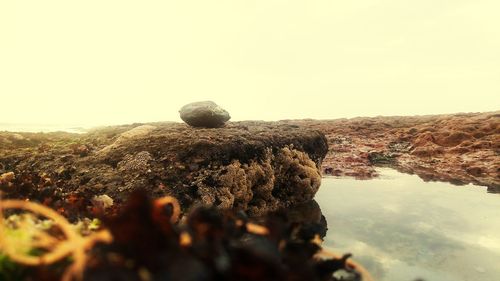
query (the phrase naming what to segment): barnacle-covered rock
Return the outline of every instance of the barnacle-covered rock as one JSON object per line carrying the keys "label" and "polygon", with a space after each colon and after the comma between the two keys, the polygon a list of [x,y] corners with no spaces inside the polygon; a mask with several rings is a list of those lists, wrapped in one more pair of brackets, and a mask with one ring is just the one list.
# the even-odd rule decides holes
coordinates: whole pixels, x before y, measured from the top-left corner
{"label": "barnacle-covered rock", "polygon": [[286,146],[278,150],[275,154],[269,149],[260,161],[252,160],[247,164],[241,164],[239,160],[234,160],[231,164],[223,166],[211,172],[209,176],[211,186],[206,183],[207,175],[202,175],[195,183],[204,204],[217,206],[221,208],[236,208],[246,210],[253,215],[261,215],[266,212],[291,205],[310,201],[318,190],[321,182],[321,175],[316,165],[306,153]]}

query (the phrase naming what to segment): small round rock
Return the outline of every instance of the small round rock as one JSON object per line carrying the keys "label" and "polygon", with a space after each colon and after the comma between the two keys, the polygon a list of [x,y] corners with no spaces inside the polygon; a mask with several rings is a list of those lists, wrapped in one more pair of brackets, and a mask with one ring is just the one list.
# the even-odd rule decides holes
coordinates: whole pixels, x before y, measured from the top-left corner
{"label": "small round rock", "polygon": [[201,101],[187,104],[182,107],[179,112],[182,120],[191,126],[196,127],[213,128],[217,128],[223,126],[230,118],[229,113],[225,110],[212,101]]}

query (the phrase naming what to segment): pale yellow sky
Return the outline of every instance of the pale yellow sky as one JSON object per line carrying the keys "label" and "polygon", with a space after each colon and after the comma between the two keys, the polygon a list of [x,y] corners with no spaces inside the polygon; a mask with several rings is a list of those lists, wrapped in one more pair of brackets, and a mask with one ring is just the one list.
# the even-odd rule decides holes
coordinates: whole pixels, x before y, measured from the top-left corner
{"label": "pale yellow sky", "polygon": [[0,122],[23,122],[101,124],[172,120],[179,120],[177,111],[183,104],[193,101],[210,99],[225,107],[236,120],[248,119],[325,118],[384,115],[405,115],[473,111],[492,111],[500,108],[500,0],[423,0],[305,1],[266,0],[188,1],[63,0],[45,1],[0,1]]}

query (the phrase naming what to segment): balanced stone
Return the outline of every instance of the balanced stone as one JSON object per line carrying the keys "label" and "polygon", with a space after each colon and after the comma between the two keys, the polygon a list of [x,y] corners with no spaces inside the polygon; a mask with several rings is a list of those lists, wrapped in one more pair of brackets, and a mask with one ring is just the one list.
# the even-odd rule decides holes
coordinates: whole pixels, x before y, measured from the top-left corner
{"label": "balanced stone", "polygon": [[191,126],[195,127],[216,128],[223,126],[230,118],[229,113],[215,103],[211,101],[203,101],[199,102],[195,102],[184,105],[180,110],[180,116],[182,120]]}

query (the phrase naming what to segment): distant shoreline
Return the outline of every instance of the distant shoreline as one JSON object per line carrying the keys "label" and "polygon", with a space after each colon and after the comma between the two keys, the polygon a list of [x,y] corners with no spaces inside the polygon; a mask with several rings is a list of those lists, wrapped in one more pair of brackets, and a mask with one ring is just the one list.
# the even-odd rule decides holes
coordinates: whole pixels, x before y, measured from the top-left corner
{"label": "distant shoreline", "polygon": [[40,133],[61,132],[76,133],[80,134],[88,132],[88,130],[94,127],[94,126],[73,125],[69,124],[70,125],[58,124],[47,124],[25,123],[0,123],[0,131],[14,132],[33,133]]}

